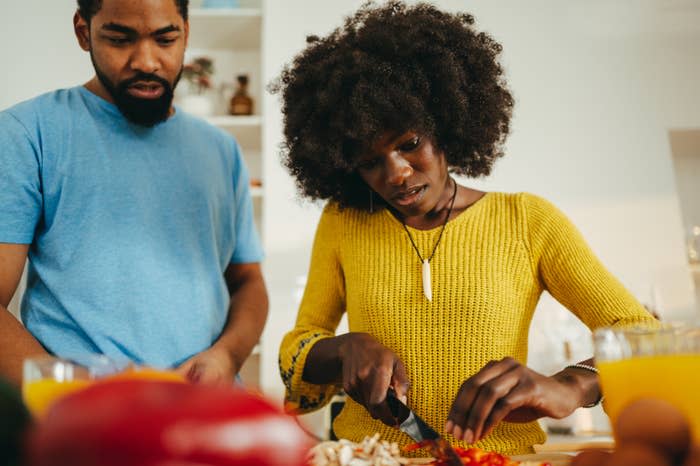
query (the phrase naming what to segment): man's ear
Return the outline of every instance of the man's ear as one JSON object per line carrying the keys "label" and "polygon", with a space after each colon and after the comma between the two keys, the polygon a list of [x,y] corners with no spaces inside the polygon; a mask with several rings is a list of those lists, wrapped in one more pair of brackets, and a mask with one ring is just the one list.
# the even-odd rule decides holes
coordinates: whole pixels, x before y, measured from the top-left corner
{"label": "man's ear", "polygon": [[186,20],[184,24],[185,47],[186,49],[188,45],[189,35],[189,20]]}
{"label": "man's ear", "polygon": [[74,32],[81,48],[85,51],[90,51],[90,36],[89,25],[77,10],[73,18]]}

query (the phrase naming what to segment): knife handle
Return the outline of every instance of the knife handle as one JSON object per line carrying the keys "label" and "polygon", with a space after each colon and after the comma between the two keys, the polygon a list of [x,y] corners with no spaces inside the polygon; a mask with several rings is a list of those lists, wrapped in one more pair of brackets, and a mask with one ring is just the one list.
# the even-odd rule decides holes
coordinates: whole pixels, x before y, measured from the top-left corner
{"label": "knife handle", "polygon": [[387,392],[386,399],[388,405],[392,415],[397,421],[397,424],[400,424],[408,418],[410,414],[410,409],[401,401],[397,398],[396,393],[394,389],[390,387]]}

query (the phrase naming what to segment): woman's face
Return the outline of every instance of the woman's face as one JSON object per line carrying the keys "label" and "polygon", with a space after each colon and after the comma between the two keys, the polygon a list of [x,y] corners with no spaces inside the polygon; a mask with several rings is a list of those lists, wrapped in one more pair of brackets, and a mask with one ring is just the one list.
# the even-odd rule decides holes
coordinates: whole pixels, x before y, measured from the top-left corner
{"label": "woman's face", "polygon": [[401,134],[385,133],[359,158],[358,173],[368,186],[380,196],[394,209],[405,218],[424,215],[438,211],[445,207],[451,195],[451,186],[444,153],[437,148],[430,138],[414,131],[409,131]]}

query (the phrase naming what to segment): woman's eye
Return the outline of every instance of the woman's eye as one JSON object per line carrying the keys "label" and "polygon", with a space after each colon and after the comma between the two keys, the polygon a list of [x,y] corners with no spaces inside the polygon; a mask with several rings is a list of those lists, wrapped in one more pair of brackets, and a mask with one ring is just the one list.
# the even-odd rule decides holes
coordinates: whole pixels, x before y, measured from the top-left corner
{"label": "woman's eye", "polygon": [[400,145],[399,149],[402,151],[406,152],[410,152],[414,150],[419,146],[421,141],[420,137],[417,136]]}

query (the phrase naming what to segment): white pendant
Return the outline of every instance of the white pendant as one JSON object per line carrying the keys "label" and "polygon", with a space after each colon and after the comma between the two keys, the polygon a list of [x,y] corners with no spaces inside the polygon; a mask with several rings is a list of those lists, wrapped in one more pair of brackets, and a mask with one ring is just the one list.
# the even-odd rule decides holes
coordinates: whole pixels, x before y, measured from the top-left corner
{"label": "white pendant", "polygon": [[430,263],[428,259],[424,259],[422,265],[422,280],[423,290],[424,294],[428,301],[432,301],[431,275]]}

